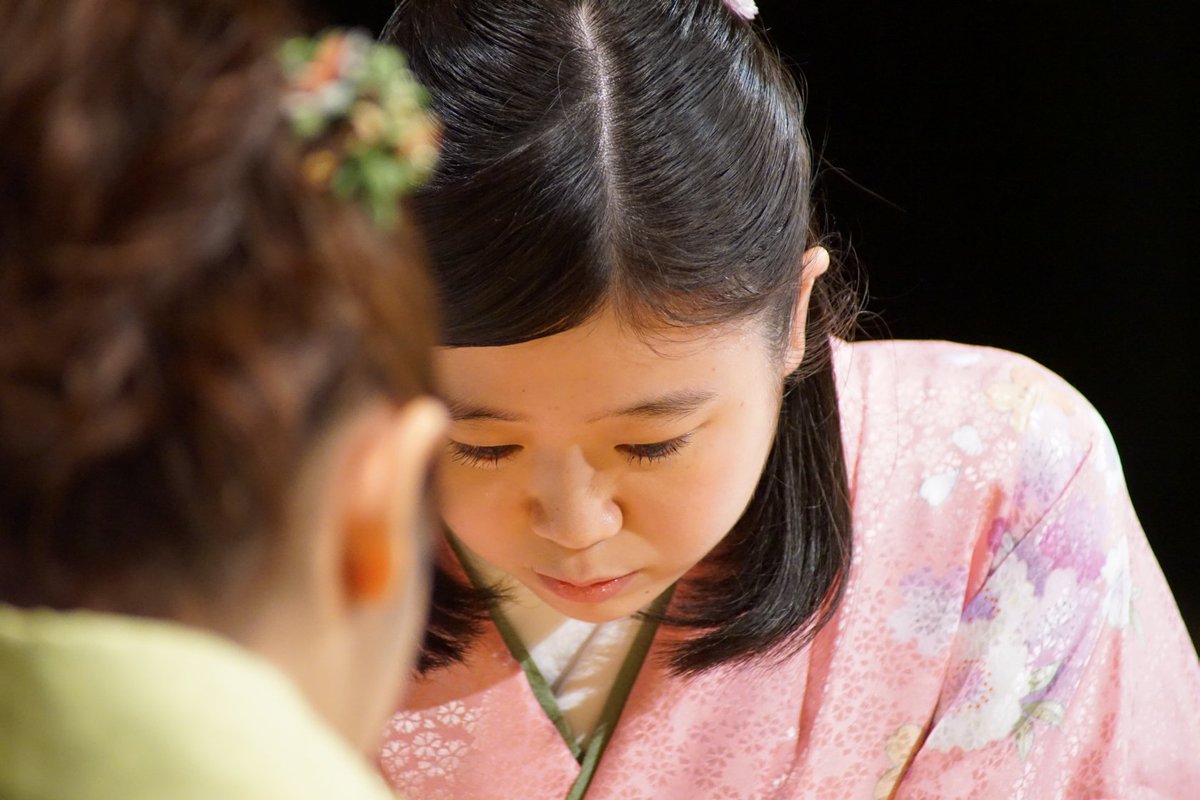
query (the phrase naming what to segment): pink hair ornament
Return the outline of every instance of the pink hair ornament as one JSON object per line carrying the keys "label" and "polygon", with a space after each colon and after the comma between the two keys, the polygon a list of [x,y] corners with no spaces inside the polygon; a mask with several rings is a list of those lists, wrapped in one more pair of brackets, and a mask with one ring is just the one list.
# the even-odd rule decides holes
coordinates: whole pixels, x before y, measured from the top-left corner
{"label": "pink hair ornament", "polygon": [[731,12],[743,19],[748,21],[754,19],[758,13],[758,9],[754,0],[724,0],[724,2]]}

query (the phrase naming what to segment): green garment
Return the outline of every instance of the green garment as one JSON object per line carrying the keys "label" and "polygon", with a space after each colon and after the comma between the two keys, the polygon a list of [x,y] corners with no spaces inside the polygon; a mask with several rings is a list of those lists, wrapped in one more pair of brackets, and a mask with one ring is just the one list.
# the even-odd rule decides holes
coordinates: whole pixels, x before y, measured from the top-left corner
{"label": "green garment", "polygon": [[276,798],[291,800],[390,800],[394,798],[367,762],[322,722],[286,676],[264,660],[219,637],[181,625],[86,612],[24,611],[0,604],[0,799],[9,800],[264,800]]}

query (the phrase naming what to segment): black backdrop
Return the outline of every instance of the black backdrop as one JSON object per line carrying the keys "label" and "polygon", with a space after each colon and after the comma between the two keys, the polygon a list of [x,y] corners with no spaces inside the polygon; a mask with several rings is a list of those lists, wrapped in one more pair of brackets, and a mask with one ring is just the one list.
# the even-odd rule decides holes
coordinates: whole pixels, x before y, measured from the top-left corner
{"label": "black backdrop", "polygon": [[[1183,13],[1156,3],[885,3],[760,0],[762,16],[774,40],[807,84],[809,134],[822,159],[820,187],[830,228],[854,254],[867,276],[871,334],[910,338],[942,338],[1003,347],[1027,354],[1064,376],[1092,401],[1113,429],[1136,508],[1195,636],[1200,635],[1200,533],[1187,504],[1200,498],[1196,480],[1196,329],[1190,290],[1197,251],[1196,129],[1189,129],[1197,95],[1185,49]],[[379,31],[392,8],[392,0],[309,2],[325,19]]]}

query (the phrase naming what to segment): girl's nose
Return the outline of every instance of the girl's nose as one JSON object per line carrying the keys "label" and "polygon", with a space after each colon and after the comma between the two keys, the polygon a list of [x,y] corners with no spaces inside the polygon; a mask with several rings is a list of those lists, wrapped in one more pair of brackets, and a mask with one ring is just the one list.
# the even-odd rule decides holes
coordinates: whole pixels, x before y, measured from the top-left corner
{"label": "girl's nose", "polygon": [[530,526],[534,533],[567,549],[582,550],[613,536],[621,530],[623,523],[622,512],[578,447],[572,447],[562,459],[555,459],[539,465],[531,497]]}

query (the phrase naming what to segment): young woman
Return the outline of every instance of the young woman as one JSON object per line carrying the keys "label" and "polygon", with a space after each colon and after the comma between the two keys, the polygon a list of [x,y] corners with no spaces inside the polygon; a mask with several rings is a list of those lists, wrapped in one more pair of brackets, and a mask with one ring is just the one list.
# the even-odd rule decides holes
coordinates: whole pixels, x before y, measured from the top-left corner
{"label": "young woman", "polygon": [[753,4],[700,0],[410,0],[401,3],[384,37],[408,49],[445,125],[444,160],[417,200],[447,318],[438,360],[454,419],[444,462],[445,576],[423,676],[388,727],[379,762],[394,786],[416,797],[524,798],[1079,797],[1185,796],[1200,780],[1200,666],[1127,498],[1112,441],[1092,407],[1057,377],[1016,354],[936,342],[844,343],[852,306],[813,230],[810,163],[797,88],[753,20]]}
{"label": "young woman", "polygon": [[[33,0],[0,5],[0,509],[0,796],[7,799],[386,798],[392,795],[361,754],[373,746],[415,652],[428,601],[424,493],[429,457],[443,436],[444,410],[431,399],[429,292],[411,232],[402,224],[385,233],[358,204],[310,183],[321,160],[374,151],[330,103],[321,107],[325,133],[297,121],[329,85],[391,125],[419,132],[423,117],[402,102],[418,92],[411,79],[396,74],[370,95],[368,78],[341,56],[395,64],[397,53],[335,36],[287,47],[295,83],[287,87],[278,51],[288,24],[272,3],[216,0],[162,3]],[[411,172],[416,161],[391,153],[392,167]]]}

